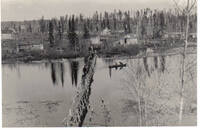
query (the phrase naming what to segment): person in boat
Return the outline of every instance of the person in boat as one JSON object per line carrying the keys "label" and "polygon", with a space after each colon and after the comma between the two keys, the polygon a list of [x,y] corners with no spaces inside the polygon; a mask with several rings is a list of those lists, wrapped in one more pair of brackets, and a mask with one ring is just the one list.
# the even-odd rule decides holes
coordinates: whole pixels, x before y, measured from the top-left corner
{"label": "person in boat", "polygon": [[119,62],[120,65],[125,65],[121,62]]}

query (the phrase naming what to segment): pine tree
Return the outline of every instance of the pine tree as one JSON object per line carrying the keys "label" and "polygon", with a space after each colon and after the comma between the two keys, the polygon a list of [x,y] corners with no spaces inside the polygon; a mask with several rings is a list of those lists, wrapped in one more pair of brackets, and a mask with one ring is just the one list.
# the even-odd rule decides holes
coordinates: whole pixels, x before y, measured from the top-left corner
{"label": "pine tree", "polygon": [[75,27],[74,14],[70,20],[69,18],[69,27],[68,34],[68,38],[70,42],[72,47],[74,50],[75,52],[77,50],[78,40],[78,36],[75,31]]}
{"label": "pine tree", "polygon": [[59,20],[58,26],[58,30],[59,40],[63,39],[62,38],[62,33],[63,35],[62,30],[61,22]]}
{"label": "pine tree", "polygon": [[32,26],[33,25],[29,24],[29,28],[28,29],[31,34],[32,32]]}
{"label": "pine tree", "polygon": [[83,37],[84,39],[88,39],[90,37],[89,30],[85,22],[84,24],[84,28],[83,33],[84,31]]}
{"label": "pine tree", "polygon": [[43,33],[45,32],[45,24],[44,17],[43,15],[39,22],[40,28],[40,32]]}
{"label": "pine tree", "polygon": [[51,46],[55,45],[54,44],[54,34],[53,36],[54,30],[54,26],[52,20],[49,22],[49,41]]}

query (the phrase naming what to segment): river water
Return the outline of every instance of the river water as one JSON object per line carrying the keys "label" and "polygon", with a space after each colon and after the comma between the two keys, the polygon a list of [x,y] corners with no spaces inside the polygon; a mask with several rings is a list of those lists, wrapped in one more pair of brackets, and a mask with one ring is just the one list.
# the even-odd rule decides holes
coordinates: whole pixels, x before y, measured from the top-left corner
{"label": "river water", "polygon": [[[2,79],[3,83],[2,87],[3,99],[2,101],[3,105],[3,126],[6,127],[26,126],[30,127],[41,126],[54,127],[58,126],[60,127],[64,126],[63,121],[69,114],[69,110],[72,105],[73,99],[76,93],[77,89],[81,82],[82,71],[84,64],[84,59],[69,60],[60,60],[48,62],[36,62],[28,64],[23,63],[11,64],[2,64]],[[97,58],[97,61],[95,69],[94,80],[91,86],[91,93],[89,99],[89,108],[84,121],[83,126],[138,126],[138,118],[135,113],[134,104],[134,98],[130,96],[129,91],[125,85],[124,79],[127,79],[127,73],[132,66],[130,65],[136,63],[139,59],[145,69],[147,74],[150,75],[153,70],[157,69],[159,73],[167,73],[172,72],[179,74],[180,64],[181,60],[180,56],[163,56],[161,57],[155,57],[136,59],[109,59]],[[120,62],[127,63],[127,67],[109,69],[108,66]]]}

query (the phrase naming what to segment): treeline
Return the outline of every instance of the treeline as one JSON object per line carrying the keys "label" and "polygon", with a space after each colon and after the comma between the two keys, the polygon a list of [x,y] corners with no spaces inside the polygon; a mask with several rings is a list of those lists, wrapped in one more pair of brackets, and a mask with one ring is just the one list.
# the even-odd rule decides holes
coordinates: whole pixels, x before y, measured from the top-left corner
{"label": "treeline", "polygon": [[[18,32],[22,32],[22,25],[26,26],[25,27],[25,32],[29,32],[31,33],[36,32],[45,33],[49,33],[50,37],[52,36],[52,42],[55,37],[61,39],[65,36],[71,37],[72,36],[76,38],[69,40],[75,43],[78,35],[84,38],[88,38],[92,35],[98,34],[106,28],[110,29],[112,32],[116,32],[133,33],[137,34],[138,38],[142,39],[147,38],[155,39],[163,36],[163,34],[170,32],[184,32],[186,27],[186,15],[182,13],[182,14],[175,10],[174,11],[170,10],[152,10],[148,8],[142,10],[132,11],[128,11],[114,10],[114,12],[106,12],[102,13],[96,11],[92,17],[84,17],[82,14],[78,15],[70,15],[62,16],[59,18],[54,18],[47,20],[43,17],[39,20],[29,21],[25,21],[18,24],[14,22],[10,23],[10,27],[14,28]],[[197,12],[191,14],[190,18],[189,27],[189,32],[196,32],[197,26]]]}

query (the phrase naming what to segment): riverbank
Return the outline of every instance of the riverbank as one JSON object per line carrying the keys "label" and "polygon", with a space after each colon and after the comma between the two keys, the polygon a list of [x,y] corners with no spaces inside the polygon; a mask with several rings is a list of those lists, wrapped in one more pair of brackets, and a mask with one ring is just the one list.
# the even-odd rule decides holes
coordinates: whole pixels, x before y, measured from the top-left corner
{"label": "riverbank", "polygon": [[[145,45],[134,44],[136,45],[132,45],[122,46],[121,45],[112,47],[107,49],[101,49],[96,52],[97,56],[103,58],[129,58],[150,57],[160,55],[174,55],[181,54],[183,51],[183,47],[182,45],[176,46],[163,46],[155,48],[156,47],[148,47]],[[83,50],[78,52],[74,52],[73,50],[69,49],[62,52],[61,52],[51,49],[50,51],[42,52],[33,51],[20,53],[14,55],[12,54],[6,54],[8,55],[2,57],[2,63],[5,64],[19,63],[21,62],[26,63],[30,63],[36,61],[45,61],[61,59],[65,59],[82,58],[88,55],[88,50],[86,49]],[[191,54],[192,53],[196,54],[197,52],[196,45],[189,45],[187,51],[187,53]]]}

